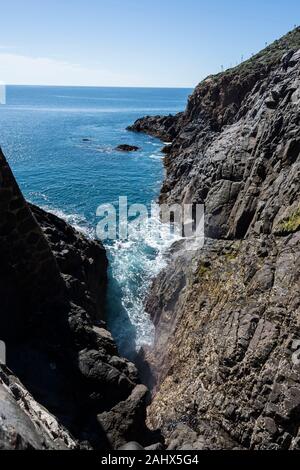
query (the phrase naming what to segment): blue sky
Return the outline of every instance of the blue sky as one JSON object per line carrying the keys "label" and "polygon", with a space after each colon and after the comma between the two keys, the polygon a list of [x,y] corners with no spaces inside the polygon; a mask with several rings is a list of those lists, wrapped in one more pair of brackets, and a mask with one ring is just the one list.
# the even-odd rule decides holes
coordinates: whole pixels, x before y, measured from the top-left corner
{"label": "blue sky", "polygon": [[0,54],[0,79],[6,83],[29,84],[112,86],[152,86],[193,87],[208,74],[219,72],[222,65],[226,68],[256,52],[300,23],[300,0],[253,0],[249,2],[241,0],[55,0],[9,0],[1,3]]}

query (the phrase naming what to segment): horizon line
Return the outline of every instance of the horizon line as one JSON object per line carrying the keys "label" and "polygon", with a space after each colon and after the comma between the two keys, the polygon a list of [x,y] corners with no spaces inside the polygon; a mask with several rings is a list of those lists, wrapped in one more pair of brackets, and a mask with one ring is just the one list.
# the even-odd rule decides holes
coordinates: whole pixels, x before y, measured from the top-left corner
{"label": "horizon line", "polygon": [[72,87],[81,88],[120,88],[127,89],[125,88],[138,89],[193,89],[198,85],[190,86],[141,86],[127,85],[129,86],[121,85],[56,85],[50,84],[52,85],[46,84],[26,84],[2,83],[6,86],[27,87],[43,87],[64,88],[62,87],[68,88]]}

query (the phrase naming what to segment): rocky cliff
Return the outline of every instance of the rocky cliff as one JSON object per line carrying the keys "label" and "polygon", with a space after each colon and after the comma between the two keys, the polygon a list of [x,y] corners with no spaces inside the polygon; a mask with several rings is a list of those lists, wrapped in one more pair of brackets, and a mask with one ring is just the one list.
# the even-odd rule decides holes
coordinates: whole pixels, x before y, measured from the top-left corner
{"label": "rocky cliff", "polygon": [[[209,77],[198,85],[190,98],[185,112],[172,116],[149,117],[138,120],[129,130],[151,134],[171,143],[165,150],[166,176],[160,196],[161,202],[200,203],[206,206],[206,240],[204,248],[187,252],[184,241],[177,241],[167,255],[169,264],[154,281],[147,302],[147,308],[156,326],[155,346],[147,356],[155,381],[152,402],[148,409],[148,425],[153,429],[162,428],[169,449],[300,449],[300,231],[300,132],[300,32],[298,28],[237,68]],[[104,248],[100,243],[85,238],[62,220],[26,202],[1,151],[0,154],[0,313],[1,323],[0,338],[7,346],[7,365],[0,366],[0,449],[70,449],[85,448],[108,449],[121,447],[130,441],[137,441],[145,447],[155,443],[159,437],[145,425],[148,391],[139,381],[136,366],[119,356],[115,343],[106,328],[104,311],[107,261]]]}
{"label": "rocky cliff", "polygon": [[87,448],[106,449],[117,448],[132,440],[138,440],[142,445],[153,444],[153,436],[145,426],[146,408],[148,392],[145,386],[139,384],[137,371],[134,365],[119,356],[116,346],[110,334],[105,328],[104,314],[107,262],[105,250],[100,243],[85,238],[62,220],[26,202],[4,156],[0,150],[0,298],[0,339],[6,343],[7,365],[0,365],[0,449],[66,449]]}
{"label": "rocky cliff", "polygon": [[208,78],[199,84],[190,98],[185,112],[175,116],[141,118],[129,130],[149,133],[172,143],[165,158],[166,176],[160,196],[160,202],[196,203],[205,204],[206,212],[205,232],[206,240],[204,248],[194,252],[186,251],[180,241],[170,249],[168,266],[154,281],[146,306],[156,326],[155,346],[149,358],[156,380],[153,401],[149,409],[149,424],[162,428],[170,449],[194,448],[199,449],[241,448],[250,449],[300,449],[300,369],[297,352],[300,336],[300,143],[300,27],[290,33],[238,67]]}

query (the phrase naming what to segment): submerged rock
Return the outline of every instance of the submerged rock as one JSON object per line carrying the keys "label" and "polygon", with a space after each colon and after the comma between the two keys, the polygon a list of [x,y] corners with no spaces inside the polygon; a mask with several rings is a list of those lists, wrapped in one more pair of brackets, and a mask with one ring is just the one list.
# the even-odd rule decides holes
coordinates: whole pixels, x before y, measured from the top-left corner
{"label": "submerged rock", "polygon": [[140,148],[136,146],[125,144],[121,144],[115,148],[115,150],[125,152],[134,152],[139,150]]}

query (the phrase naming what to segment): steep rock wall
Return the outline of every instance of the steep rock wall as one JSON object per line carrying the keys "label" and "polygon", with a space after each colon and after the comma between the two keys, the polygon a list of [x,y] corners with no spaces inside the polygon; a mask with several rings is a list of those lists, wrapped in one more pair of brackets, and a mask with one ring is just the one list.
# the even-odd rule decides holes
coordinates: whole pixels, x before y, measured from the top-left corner
{"label": "steep rock wall", "polygon": [[[153,402],[149,410],[149,422],[153,427],[161,426],[170,449],[195,448],[298,449],[300,444],[300,371],[295,350],[300,333],[299,328],[300,297],[299,292],[300,166],[299,115],[300,95],[300,28],[292,32],[237,68],[204,80],[190,97],[186,111],[175,117],[176,133],[165,161],[167,175],[160,196],[162,202],[197,203],[206,204],[206,242],[203,249],[193,252],[185,251],[184,244],[178,243],[170,250],[168,267],[155,279],[146,307],[156,324],[156,344],[148,357],[156,378]],[[143,118],[130,129],[149,132],[149,118]],[[161,116],[155,127],[155,134],[166,137]]]}

